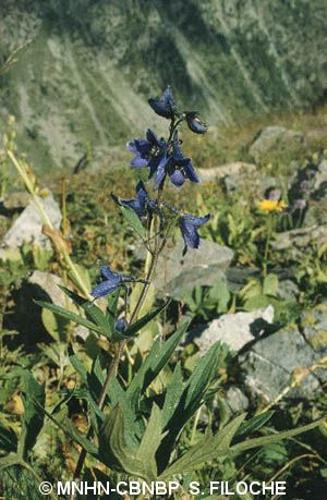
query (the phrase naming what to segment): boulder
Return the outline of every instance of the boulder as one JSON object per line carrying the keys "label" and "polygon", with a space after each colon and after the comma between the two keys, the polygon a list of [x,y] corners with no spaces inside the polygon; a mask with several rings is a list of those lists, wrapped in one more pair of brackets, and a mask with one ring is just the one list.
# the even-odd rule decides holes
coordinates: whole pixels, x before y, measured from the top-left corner
{"label": "boulder", "polygon": [[[42,234],[42,230],[43,222],[34,201],[32,200],[18,217],[4,237],[3,242],[3,249],[14,248],[18,248],[25,243],[33,243],[45,248],[50,248],[50,243],[47,237]],[[55,228],[59,229],[62,217],[58,203],[54,200],[53,196],[50,192],[48,195],[39,199],[43,206],[50,220]]]}
{"label": "boulder", "polygon": [[226,177],[237,177],[241,175],[248,175],[253,174],[257,167],[253,164],[240,161],[230,163],[221,165],[216,167],[205,169],[199,169],[200,178],[204,182],[208,182],[222,179]]}
{"label": "boulder", "polygon": [[163,295],[168,295],[179,300],[187,293],[192,291],[195,286],[212,285],[216,283],[219,278],[221,278],[231,262],[234,254],[232,250],[227,247],[208,240],[201,240],[200,249],[190,250],[183,256],[184,241],[179,237],[178,239],[168,241],[165,248],[159,257],[156,273],[153,280],[153,283],[158,292]]}
{"label": "boulder", "polygon": [[283,232],[275,235],[275,239],[272,243],[272,248],[279,251],[284,250],[291,249],[293,258],[297,258],[305,249],[306,247],[314,242],[318,245],[322,245],[327,244],[327,224],[323,225],[315,225]]}
{"label": "boulder", "polygon": [[[326,368],[313,369],[317,363],[321,362],[327,356],[327,304],[320,304],[310,311],[303,312],[299,329],[295,326],[285,328],[256,342],[248,351],[239,357],[245,385],[251,398],[261,397],[268,402],[272,401],[291,384],[293,373],[303,374],[303,378],[299,386],[291,389],[287,394],[287,398],[303,398],[310,399],[323,389],[323,385],[327,380]],[[310,372],[305,371],[310,368]]]}
{"label": "boulder", "polygon": [[215,342],[220,341],[228,345],[231,350],[238,352],[248,343],[252,342],[266,330],[267,324],[272,324],[274,315],[274,308],[270,305],[265,309],[260,309],[250,312],[242,312],[225,314],[205,325],[197,328],[189,333],[188,340],[192,340],[198,347],[202,356]]}
{"label": "boulder", "polygon": [[291,130],[278,126],[270,126],[263,129],[257,134],[249,148],[249,154],[254,158],[256,162],[273,150],[280,150],[298,147],[304,143],[304,137],[303,132]]}
{"label": "boulder", "polygon": [[319,197],[323,197],[327,195],[327,160],[323,159],[319,164],[318,167],[314,182],[314,188],[317,192],[315,197],[321,196]]}

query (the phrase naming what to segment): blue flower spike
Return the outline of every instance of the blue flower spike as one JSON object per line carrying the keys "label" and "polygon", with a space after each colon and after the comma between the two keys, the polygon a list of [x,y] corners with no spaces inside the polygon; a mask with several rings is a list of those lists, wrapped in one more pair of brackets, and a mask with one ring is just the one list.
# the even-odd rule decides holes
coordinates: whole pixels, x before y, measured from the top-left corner
{"label": "blue flower spike", "polygon": [[190,214],[183,215],[179,219],[179,224],[182,235],[185,245],[184,254],[189,247],[195,249],[199,247],[200,243],[200,238],[198,232],[198,228],[209,220],[210,214],[201,217],[197,217]]}
{"label": "blue flower spike", "polygon": [[176,112],[177,108],[175,101],[173,97],[172,91],[170,86],[167,87],[161,96],[156,98],[149,98],[148,102],[152,109],[160,116],[169,119],[173,119]]}

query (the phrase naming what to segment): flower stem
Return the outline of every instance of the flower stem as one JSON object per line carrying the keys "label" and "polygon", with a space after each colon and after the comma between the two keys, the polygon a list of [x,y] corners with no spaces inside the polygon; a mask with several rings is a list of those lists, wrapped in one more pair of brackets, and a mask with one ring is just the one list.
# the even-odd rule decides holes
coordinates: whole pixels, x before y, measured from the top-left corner
{"label": "flower stem", "polygon": [[[153,252],[148,250],[145,265],[145,277],[142,289],[129,319],[129,325],[136,321],[145,299],[156,265],[159,253],[159,231],[156,230],[160,228],[160,218],[155,215],[151,222],[149,229],[148,240],[149,241],[154,231],[157,235],[155,241],[155,247]],[[99,409],[102,410],[104,406],[109,386],[112,380],[116,377],[121,359],[127,344],[127,340],[126,339],[120,342],[116,355],[112,360],[108,368],[106,379],[102,388],[101,391],[98,402]],[[87,453],[85,449],[83,448],[80,453],[74,474],[74,479],[78,478],[81,474]],[[91,427],[88,432],[87,437],[90,440],[93,436],[93,431]],[[160,195],[158,194],[158,199]]]}

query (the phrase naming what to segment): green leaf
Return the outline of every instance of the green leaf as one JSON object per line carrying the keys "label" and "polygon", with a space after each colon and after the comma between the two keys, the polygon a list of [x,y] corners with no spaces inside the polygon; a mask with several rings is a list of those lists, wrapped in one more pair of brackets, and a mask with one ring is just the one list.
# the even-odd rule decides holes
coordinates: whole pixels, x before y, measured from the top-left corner
{"label": "green leaf", "polygon": [[145,315],[143,317],[136,321],[129,327],[124,331],[124,336],[129,337],[134,336],[139,330],[143,328],[151,321],[157,316],[168,306],[169,302],[166,302],[165,304],[157,308]]}
{"label": "green leaf", "polygon": [[157,478],[157,468],[155,456],[157,450],[159,446],[163,436],[162,432],[161,413],[159,407],[155,404],[153,404],[150,417],[149,419],[144,433],[139,447],[136,454],[137,458],[147,465],[148,470],[147,475],[150,477]]}
{"label": "green leaf", "polygon": [[72,365],[79,375],[84,383],[87,384],[87,380],[88,372],[81,361],[80,360],[74,352],[72,348],[69,348],[69,359]]}
{"label": "green leaf", "polygon": [[258,430],[270,420],[274,413],[274,411],[268,411],[260,415],[257,415],[248,420],[244,422],[243,422],[238,431],[237,436],[245,436]]}
{"label": "green leaf", "polygon": [[0,450],[2,450],[8,453],[16,451],[17,447],[17,437],[14,431],[4,428],[1,424],[0,426]]}
{"label": "green leaf", "polygon": [[138,400],[139,394],[144,391],[151,383],[168,362],[172,354],[176,348],[190,323],[190,319],[183,322],[183,323],[169,339],[164,342],[160,339],[157,339],[154,343],[152,348],[149,354],[134,377],[126,393],[136,403]]}
{"label": "green leaf", "polygon": [[185,398],[184,411],[190,416],[197,410],[200,404],[206,390],[210,384],[215,371],[218,367],[219,359],[220,358],[221,344],[217,341],[210,349],[199,361],[188,382],[185,388]]}
{"label": "green leaf", "polygon": [[124,218],[127,222],[132,228],[141,238],[145,239],[146,235],[146,231],[139,218],[134,211],[134,210],[129,207],[121,206],[120,204],[120,209],[122,214]]}
{"label": "green leaf", "polygon": [[90,321],[60,306],[55,305],[55,304],[43,301],[35,301],[38,305],[47,309],[51,311],[55,314],[74,322],[80,325],[84,326],[90,330],[95,332],[99,334],[103,333],[101,328],[97,325]]}
{"label": "green leaf", "polygon": [[[95,304],[84,298],[79,296],[79,295],[63,286],[59,286],[69,298],[73,301],[75,305],[81,307],[85,312],[86,317],[94,323],[100,328],[103,335],[110,338],[114,330],[114,328],[110,321],[109,315],[104,314],[102,310],[97,306]],[[117,295],[117,300],[119,295],[115,294],[115,296]]]}
{"label": "green leaf", "polygon": [[265,278],[263,284],[263,293],[266,295],[273,296],[277,296],[278,290],[279,285],[278,276],[274,274],[268,274]]}
{"label": "green leaf", "polygon": [[18,454],[23,458],[25,458],[27,453],[33,449],[40,431],[43,426],[44,418],[43,412],[40,412],[39,407],[44,407],[45,401],[45,393],[44,386],[40,385],[27,370],[22,369],[21,372],[24,386],[23,389],[23,400],[24,408],[22,432],[18,444]]}
{"label": "green leaf", "polygon": [[275,434],[251,439],[242,442],[235,445],[231,447],[231,453],[236,456],[244,451],[257,447],[262,447],[281,440],[290,438],[299,434],[306,432],[315,428],[321,424],[326,419],[321,419],[317,421],[307,425],[286,431],[279,432]]}
{"label": "green leaf", "polygon": [[99,449],[99,455],[101,460],[112,469],[136,477],[140,477],[147,481],[155,479],[152,475],[151,469],[148,471],[148,464],[144,462],[137,457],[137,448],[127,447],[125,437],[124,414],[122,409],[119,404],[110,412],[100,434]]}
{"label": "green leaf", "polygon": [[161,416],[163,428],[165,427],[172,416],[179,402],[184,389],[182,370],[179,362],[175,367],[171,380],[167,388],[164,403],[162,410],[162,416]]}
{"label": "green leaf", "polygon": [[182,457],[177,460],[161,474],[160,479],[166,479],[177,474],[184,474],[188,472],[192,472],[200,468],[207,463],[219,457],[228,455],[231,442],[246,415],[244,414],[236,417],[213,437],[210,432],[205,438],[200,440],[197,444],[188,450]]}

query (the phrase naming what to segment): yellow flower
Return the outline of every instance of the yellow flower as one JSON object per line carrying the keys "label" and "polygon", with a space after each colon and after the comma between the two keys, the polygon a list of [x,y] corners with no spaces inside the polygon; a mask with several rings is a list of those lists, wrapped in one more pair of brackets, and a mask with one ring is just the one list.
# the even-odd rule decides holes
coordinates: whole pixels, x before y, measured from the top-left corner
{"label": "yellow flower", "polygon": [[283,201],[275,200],[264,199],[259,202],[258,205],[259,210],[260,210],[265,213],[276,212],[278,213],[283,211],[287,206]]}

